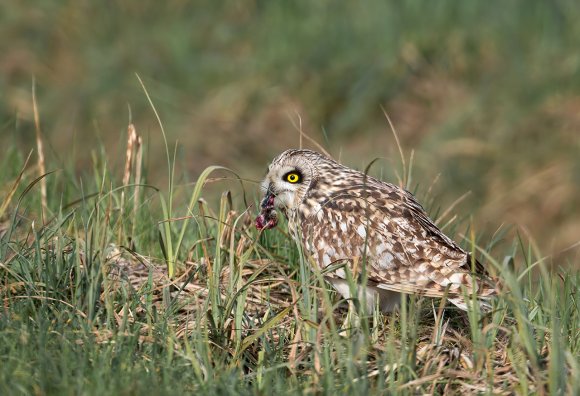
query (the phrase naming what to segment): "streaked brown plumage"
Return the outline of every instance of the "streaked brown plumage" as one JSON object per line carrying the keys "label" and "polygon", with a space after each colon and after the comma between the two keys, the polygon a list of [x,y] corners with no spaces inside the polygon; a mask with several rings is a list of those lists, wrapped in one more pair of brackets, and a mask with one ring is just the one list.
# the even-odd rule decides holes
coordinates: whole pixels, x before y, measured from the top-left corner
{"label": "streaked brown plumage", "polygon": [[[288,218],[290,231],[314,264],[323,269],[344,261],[354,276],[361,272],[362,265],[366,264],[367,286],[360,286],[359,295],[365,290],[368,307],[373,307],[377,299],[382,311],[392,311],[400,301],[400,293],[415,293],[433,297],[442,297],[447,289],[450,301],[462,309],[466,309],[463,292],[473,293],[473,287],[483,307],[487,305],[484,301],[495,293],[495,289],[487,277],[485,268],[452,240],[440,231],[411,193],[392,184],[386,183],[340,164],[316,152],[308,150],[287,150],[273,160],[262,186],[265,194],[261,213],[256,222],[258,229],[270,228],[276,225],[276,208],[281,209]],[[351,296],[343,267],[325,273],[326,278],[346,299]]]}

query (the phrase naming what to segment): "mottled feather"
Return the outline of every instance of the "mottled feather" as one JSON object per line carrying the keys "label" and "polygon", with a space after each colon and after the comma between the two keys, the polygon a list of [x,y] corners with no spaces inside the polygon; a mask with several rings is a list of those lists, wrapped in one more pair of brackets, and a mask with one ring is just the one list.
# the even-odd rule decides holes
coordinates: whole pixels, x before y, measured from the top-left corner
{"label": "mottled feather", "polygon": [[[365,263],[368,287],[379,293],[378,289],[403,293],[414,293],[439,298],[447,292],[451,302],[466,310],[463,293],[476,293],[480,300],[493,295],[495,290],[483,266],[440,230],[433,222],[411,193],[395,185],[381,181],[309,150],[288,150],[276,158],[270,166],[266,180],[267,190],[280,198],[282,205],[275,203],[288,217],[292,234],[319,268],[323,269],[340,262],[345,262],[351,271]],[[295,169],[304,175],[303,185],[294,190],[286,191],[289,187],[279,182],[279,169]],[[343,268],[326,274],[330,282],[336,285],[337,280],[346,276]]]}

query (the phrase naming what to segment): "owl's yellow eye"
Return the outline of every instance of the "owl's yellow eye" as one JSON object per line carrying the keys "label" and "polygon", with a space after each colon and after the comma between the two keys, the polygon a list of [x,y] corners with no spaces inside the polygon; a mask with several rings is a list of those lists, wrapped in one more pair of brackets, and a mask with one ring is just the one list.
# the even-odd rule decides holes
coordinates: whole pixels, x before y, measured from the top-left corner
{"label": "owl's yellow eye", "polygon": [[290,172],[286,174],[284,178],[285,180],[286,181],[290,183],[297,183],[301,181],[301,177],[299,173],[295,172]]}

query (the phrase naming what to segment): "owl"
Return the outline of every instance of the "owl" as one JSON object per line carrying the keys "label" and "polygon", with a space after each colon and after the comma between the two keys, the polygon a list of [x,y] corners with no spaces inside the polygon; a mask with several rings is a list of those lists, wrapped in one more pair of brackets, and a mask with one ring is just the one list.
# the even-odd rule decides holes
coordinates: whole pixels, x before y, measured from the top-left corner
{"label": "owl", "polygon": [[[441,297],[446,293],[450,301],[465,311],[468,303],[464,298],[465,293],[470,296],[474,293],[482,309],[490,306],[487,302],[495,293],[495,289],[483,266],[437,227],[411,193],[395,185],[381,181],[356,170],[347,167],[315,151],[299,149],[290,149],[277,156],[270,165],[262,185],[264,196],[260,205],[261,212],[255,221],[259,231],[275,227],[277,223],[277,208],[287,217],[290,234],[300,245],[309,262],[320,269],[329,283],[345,298],[365,298],[369,310],[378,305],[383,312],[390,312],[396,309],[401,300],[401,294],[418,294],[430,297]],[[352,296],[346,270],[355,278],[362,273],[363,265],[366,270],[366,284],[357,284],[357,296]]]}

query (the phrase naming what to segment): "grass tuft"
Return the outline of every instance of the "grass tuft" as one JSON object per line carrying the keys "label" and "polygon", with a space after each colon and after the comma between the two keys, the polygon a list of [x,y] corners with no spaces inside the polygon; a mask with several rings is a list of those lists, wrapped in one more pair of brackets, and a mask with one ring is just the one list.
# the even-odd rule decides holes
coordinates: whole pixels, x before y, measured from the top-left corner
{"label": "grass tuft", "polygon": [[[283,225],[267,233],[258,233],[252,225],[253,207],[242,202],[246,192],[226,189],[214,203],[202,199],[212,174],[231,170],[214,165],[202,171],[183,207],[178,186],[170,184],[169,191],[142,188],[140,150],[136,134],[129,133],[134,149],[127,150],[125,171],[121,181],[115,179],[103,158],[96,156],[93,183],[82,184],[80,200],[47,196],[53,219],[42,224],[35,187],[40,179],[21,169],[2,200],[5,213],[11,215],[0,223],[6,228],[0,234],[0,294],[2,301],[0,324],[0,394],[59,393],[119,394],[136,393],[221,393],[302,394],[306,392],[352,394],[384,393],[421,394],[480,393],[503,394],[577,394],[580,390],[580,316],[578,304],[579,274],[569,269],[549,267],[531,239],[518,238],[506,251],[479,246],[472,231],[466,232],[469,248],[478,253],[503,281],[501,294],[487,315],[471,308],[466,315],[442,301],[410,296],[397,314],[368,313],[357,322],[347,320],[347,303],[338,299],[288,236]],[[49,183],[75,184],[66,171],[46,176],[49,192],[54,190]],[[171,218],[177,207],[186,208],[184,218]],[[21,196],[15,204],[12,200],[16,190]],[[411,170],[402,173],[409,182]]]}

